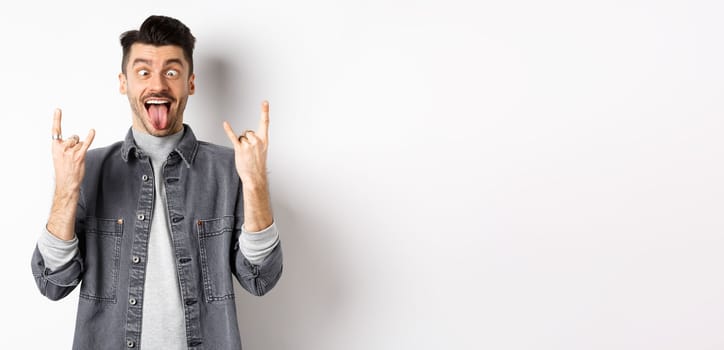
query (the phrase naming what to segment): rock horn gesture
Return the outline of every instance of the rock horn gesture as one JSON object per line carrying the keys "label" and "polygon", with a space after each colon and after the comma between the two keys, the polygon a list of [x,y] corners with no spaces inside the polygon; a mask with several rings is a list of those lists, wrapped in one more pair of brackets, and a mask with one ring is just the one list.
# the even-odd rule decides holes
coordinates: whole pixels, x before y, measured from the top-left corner
{"label": "rock horn gesture", "polygon": [[61,122],[62,112],[59,108],[54,111],[53,124],[51,131],[52,145],[52,153],[55,176],[55,192],[50,216],[47,227],[49,232],[61,239],[68,240],[74,238],[74,224],[76,208],[78,203],[80,186],[85,172],[85,156],[95,136],[95,130],[91,129],[83,142],[76,134],[64,139],[62,135]]}
{"label": "rock horn gesture", "polygon": [[258,131],[246,130],[237,136],[227,121],[223,125],[228,138],[233,144],[235,154],[235,165],[238,173],[242,181],[245,185],[249,185],[261,180],[266,180],[266,162],[268,146],[269,130],[269,104],[266,100],[262,104],[261,116]]}

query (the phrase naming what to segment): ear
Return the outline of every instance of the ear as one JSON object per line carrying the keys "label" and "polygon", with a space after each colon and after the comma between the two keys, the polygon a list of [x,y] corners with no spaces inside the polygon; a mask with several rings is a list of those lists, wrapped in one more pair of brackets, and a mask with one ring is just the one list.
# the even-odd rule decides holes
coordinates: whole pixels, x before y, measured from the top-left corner
{"label": "ear", "polygon": [[195,74],[191,74],[191,75],[189,78],[189,87],[188,85],[189,91],[189,95],[193,95],[195,91]]}
{"label": "ear", "polygon": [[119,73],[118,77],[119,81],[119,92],[124,95],[126,94],[127,90],[127,81],[126,77],[124,73]]}

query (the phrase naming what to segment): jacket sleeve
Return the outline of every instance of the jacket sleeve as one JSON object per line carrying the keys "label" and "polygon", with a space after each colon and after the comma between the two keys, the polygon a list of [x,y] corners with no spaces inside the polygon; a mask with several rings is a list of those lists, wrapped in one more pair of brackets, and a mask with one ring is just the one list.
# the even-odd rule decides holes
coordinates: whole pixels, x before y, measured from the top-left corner
{"label": "jacket sleeve", "polygon": [[[64,264],[56,267],[46,261],[37,244],[31,259],[31,268],[33,276],[41,294],[52,300],[58,300],[70,294],[79,284],[84,270],[82,255],[77,248],[73,258]],[[81,193],[79,204],[77,209],[75,226],[76,236],[83,226],[83,220],[77,219],[83,217],[85,211],[81,201],[83,201],[83,194]]]}
{"label": "jacket sleeve", "polygon": [[42,255],[36,245],[31,261],[31,269],[36,283],[42,295],[47,297],[52,300],[58,300],[68,295],[79,284],[83,269],[83,263],[80,254],[76,254],[69,262],[62,266],[55,269],[51,269],[47,267]]}
{"label": "jacket sleeve", "polygon": [[239,246],[238,237],[234,244],[234,264],[233,268],[234,274],[243,288],[252,294],[257,296],[261,296],[265,294],[273,288],[281,277],[283,266],[281,243],[277,244],[268,256],[258,265],[250,263],[243,255]]}
{"label": "jacket sleeve", "polygon": [[251,263],[244,255],[242,247],[240,247],[240,237],[242,233],[243,217],[243,201],[240,189],[237,197],[235,221],[234,224],[231,258],[231,268],[233,273],[243,288],[252,294],[257,296],[261,296],[265,294],[273,288],[281,277],[283,266],[283,259],[281,246],[281,242],[276,242],[276,245],[260,263],[256,264]]}

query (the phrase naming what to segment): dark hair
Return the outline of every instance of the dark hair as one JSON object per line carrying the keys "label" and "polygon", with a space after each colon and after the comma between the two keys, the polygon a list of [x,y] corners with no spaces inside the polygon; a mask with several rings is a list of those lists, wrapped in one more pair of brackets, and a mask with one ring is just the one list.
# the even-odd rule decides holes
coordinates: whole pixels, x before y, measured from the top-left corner
{"label": "dark hair", "polygon": [[139,30],[129,30],[120,35],[120,42],[123,49],[122,68],[122,72],[126,74],[126,67],[131,47],[134,43],[148,44],[156,46],[173,45],[181,47],[184,53],[186,59],[190,65],[190,73],[193,73],[193,51],[196,39],[191,33],[189,28],[177,19],[171,17],[152,15],[143,22]]}

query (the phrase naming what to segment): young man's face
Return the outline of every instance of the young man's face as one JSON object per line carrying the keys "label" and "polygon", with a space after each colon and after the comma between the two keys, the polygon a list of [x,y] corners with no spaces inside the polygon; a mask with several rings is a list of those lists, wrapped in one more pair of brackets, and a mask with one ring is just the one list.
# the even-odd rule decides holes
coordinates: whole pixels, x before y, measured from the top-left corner
{"label": "young man's face", "polygon": [[181,131],[183,127],[183,113],[189,95],[193,94],[195,89],[194,80],[194,75],[190,73],[190,64],[184,57],[183,51],[180,47],[171,45],[158,46],[136,43],[131,46],[126,67],[126,73],[119,74],[120,92],[127,95],[133,114],[133,128],[137,130],[156,136],[166,136]]}

